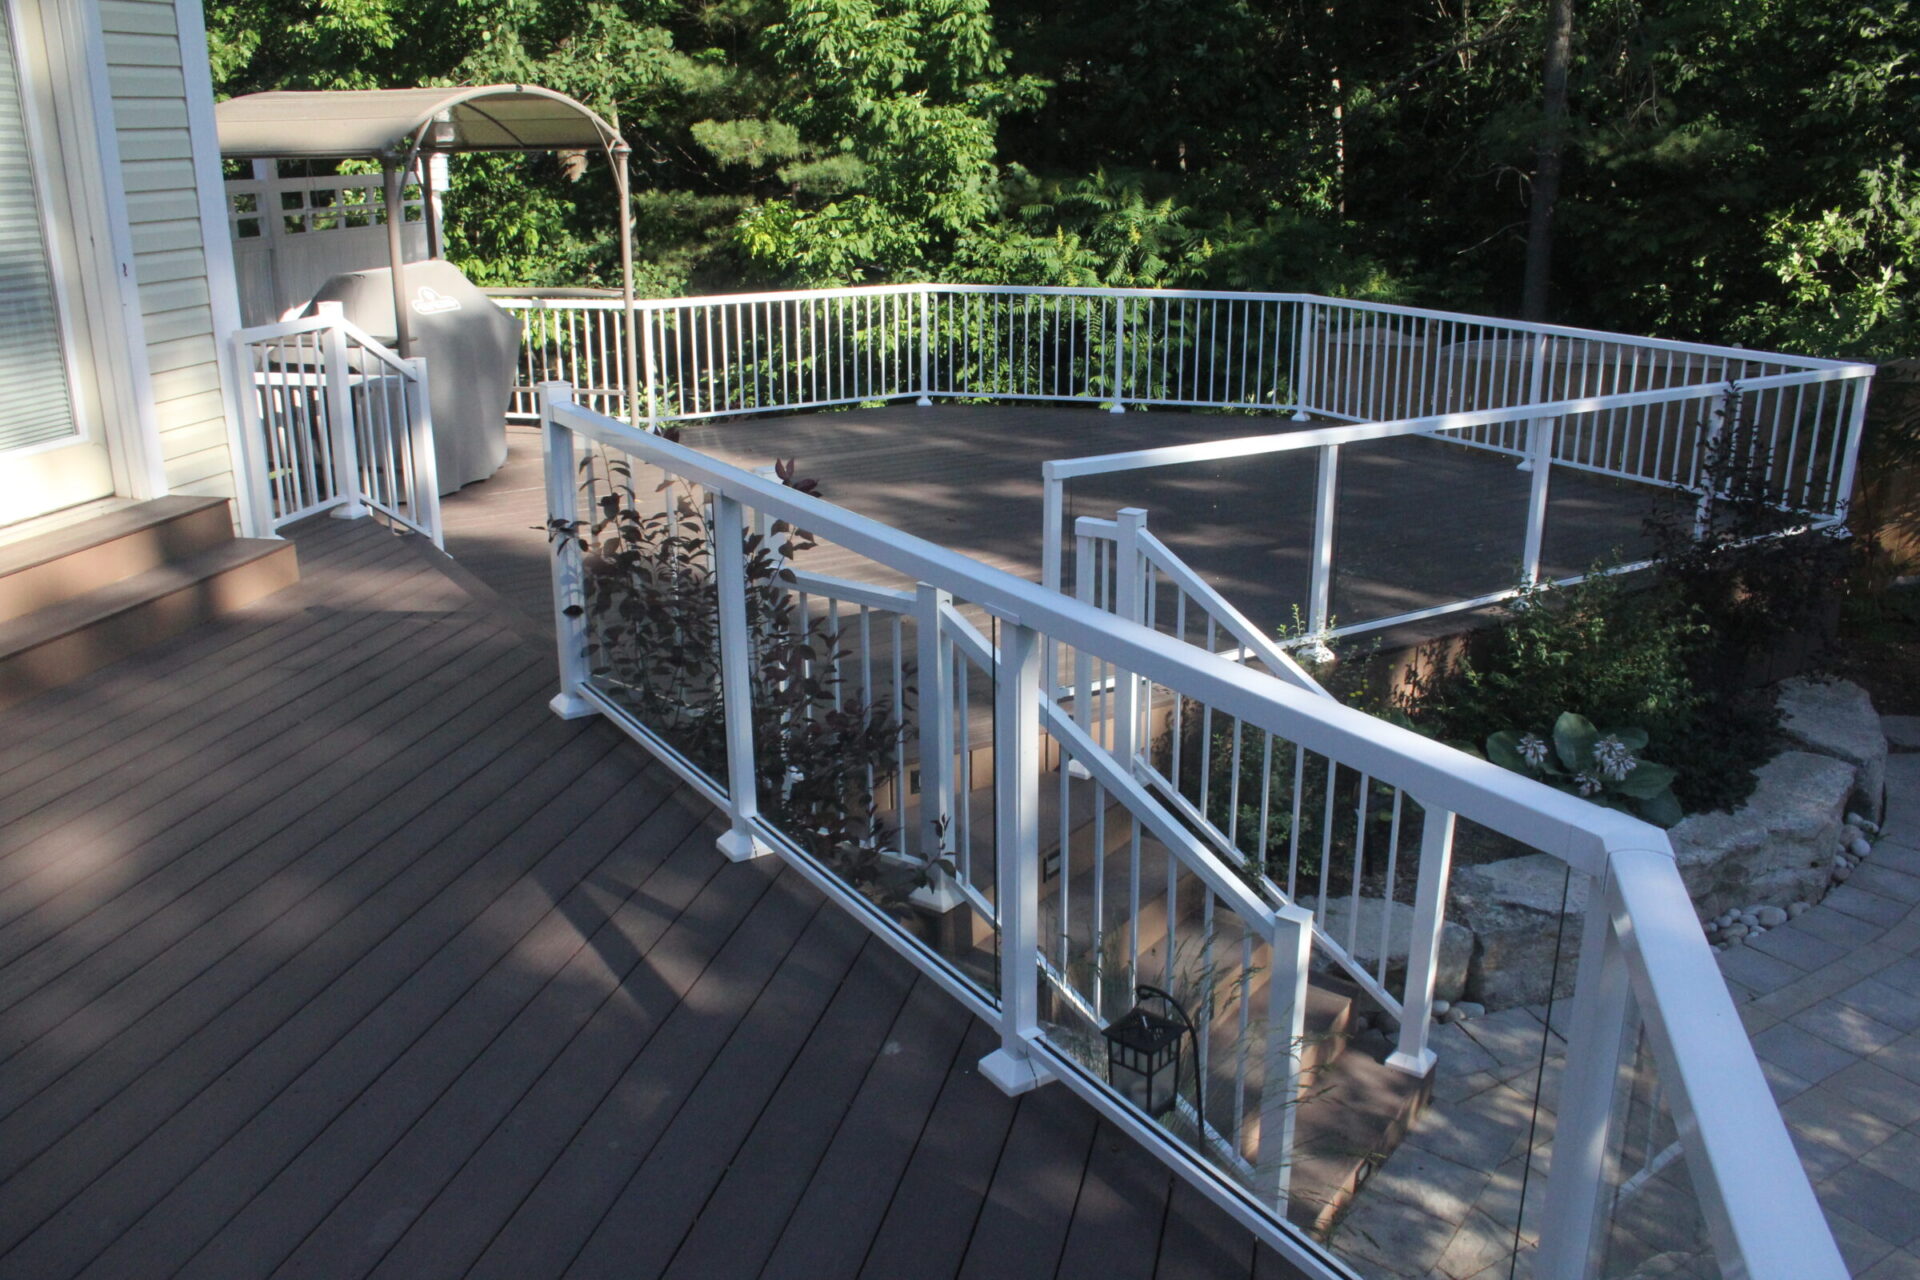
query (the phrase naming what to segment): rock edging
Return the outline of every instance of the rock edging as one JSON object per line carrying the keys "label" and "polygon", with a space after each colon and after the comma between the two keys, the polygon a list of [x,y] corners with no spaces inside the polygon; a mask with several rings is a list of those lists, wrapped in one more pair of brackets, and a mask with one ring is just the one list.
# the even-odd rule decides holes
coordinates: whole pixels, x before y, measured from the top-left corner
{"label": "rock edging", "polygon": [[[1794,745],[1757,770],[1758,784],[1752,796],[1734,812],[1690,816],[1670,831],[1679,871],[1716,945],[1736,945],[1799,912],[1847,875],[1865,850],[1883,799],[1887,742],[1866,691],[1848,682],[1796,678],[1781,684],[1782,728]],[[1495,1010],[1571,992],[1585,903],[1585,879],[1575,875],[1569,884],[1566,864],[1549,854],[1534,854],[1457,870],[1453,880],[1448,917],[1473,931],[1474,943],[1465,989],[1473,1000]],[[1553,981],[1555,954],[1560,958],[1558,982]]]}

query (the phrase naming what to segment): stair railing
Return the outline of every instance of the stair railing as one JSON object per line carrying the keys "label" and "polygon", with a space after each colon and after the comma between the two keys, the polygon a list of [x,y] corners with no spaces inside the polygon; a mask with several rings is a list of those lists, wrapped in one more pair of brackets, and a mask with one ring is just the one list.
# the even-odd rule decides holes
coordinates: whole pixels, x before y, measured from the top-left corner
{"label": "stair railing", "polygon": [[[1268,734],[1249,734],[1228,714],[1152,686],[1089,660],[1083,651],[1065,690],[1082,728],[1097,736],[1214,853],[1256,880],[1271,902],[1310,906],[1315,946],[1398,1022],[1398,1044],[1388,1063],[1416,1075],[1425,1075],[1435,1061],[1427,1042],[1440,974],[1438,964],[1451,862],[1453,824],[1449,814],[1426,819],[1424,809],[1378,781],[1348,776]],[[1331,696],[1304,668],[1150,532],[1143,509],[1125,507],[1111,520],[1082,516],[1075,523],[1074,591],[1080,600],[1322,697]],[[1352,858],[1345,898],[1329,892],[1326,867],[1336,854]],[[1350,834],[1327,810],[1342,789],[1357,816]],[[1384,809],[1385,831],[1369,840],[1366,814]],[[1381,886],[1379,897],[1362,897],[1360,886],[1375,878]],[[1324,788],[1325,803],[1315,809],[1315,787]],[[1393,954],[1403,937],[1406,955]]]}
{"label": "stair railing", "polygon": [[317,316],[239,330],[231,336],[236,363],[247,383],[241,399],[245,419],[243,464],[255,511],[265,513],[264,528],[249,530],[251,536],[271,536],[289,524],[326,512],[348,520],[377,513],[444,546],[425,360],[404,359],[345,318],[339,303],[321,303]]}
{"label": "stair railing", "polygon": [[[1657,1069],[1724,1269],[1769,1280],[1837,1280],[1845,1271],[1694,918],[1664,833],[1624,814],[1598,808],[1127,619],[1014,577],[766,478],[572,404],[565,387],[547,388],[544,407],[562,714],[605,714],[719,807],[729,825],[720,845],[731,857],[778,856],[996,1030],[1000,1043],[980,1070],[1009,1094],[1060,1081],[1310,1276],[1351,1278],[1352,1271],[1283,1216],[1299,1176],[1288,1130],[1299,1101],[1296,1058],[1313,930],[1306,865],[1279,906],[1201,840],[1067,708],[1042,697],[1044,645],[1134,674],[1146,708],[1183,700],[1227,726],[1226,736],[1287,757],[1267,776],[1304,778],[1285,800],[1302,848],[1317,847],[1323,887],[1357,882],[1358,841],[1391,824],[1429,850],[1444,850],[1456,814],[1560,860],[1585,886],[1588,909],[1569,1027],[1568,1059],[1536,1275],[1584,1277],[1610,1224],[1609,1142],[1618,1116],[1617,1083],[1637,1042]],[[862,631],[841,621],[837,644],[808,624],[809,661],[754,666],[767,615],[748,536],[764,520],[829,542],[915,590],[867,599],[901,629],[895,652],[935,655],[902,676],[923,732],[928,704],[950,700],[956,714],[921,752],[961,758],[959,689],[982,683],[991,705],[991,757],[983,760],[986,832],[969,832],[970,863],[948,909],[887,891],[890,867],[959,853],[956,814],[935,812],[932,848],[861,847],[855,817],[787,804],[813,779],[763,770],[764,744],[845,744],[845,759],[883,760],[897,751],[899,730],[884,716],[854,714],[832,665]],[[1200,1012],[1199,1050],[1210,1084],[1203,1124],[1179,1109],[1157,1120],[1113,1088],[1096,1023],[1122,1009],[1120,984],[1146,973]],[[681,661],[651,650],[613,661],[634,618],[619,567],[628,549],[592,527],[613,475],[633,494],[680,494],[652,528],[674,527],[674,556],[632,581],[681,602],[669,643]],[[1223,1053],[1250,1060],[1235,1089],[1213,1089]],[[1057,847],[1043,838],[1048,793],[1069,818]],[[1157,745],[1135,744],[1174,783],[1189,776]],[[859,808],[860,770],[845,768],[842,799]],[[782,712],[769,692],[799,688],[809,699]],[[927,805],[925,759],[919,788],[899,779],[902,814],[916,791]]]}

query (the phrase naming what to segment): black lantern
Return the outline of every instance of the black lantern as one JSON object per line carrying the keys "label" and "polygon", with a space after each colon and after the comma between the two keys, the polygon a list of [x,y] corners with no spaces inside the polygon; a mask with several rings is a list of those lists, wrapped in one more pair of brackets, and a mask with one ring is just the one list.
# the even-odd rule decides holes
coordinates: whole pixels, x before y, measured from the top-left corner
{"label": "black lantern", "polygon": [[1187,1013],[1171,995],[1153,986],[1136,986],[1136,1001],[1161,1000],[1178,1016],[1178,1020],[1156,1014],[1140,1003],[1102,1030],[1108,1045],[1108,1081],[1124,1098],[1149,1115],[1159,1119],[1172,1111],[1179,1097],[1181,1082],[1181,1038],[1183,1034],[1195,1037],[1196,1071],[1198,1064],[1197,1034]]}

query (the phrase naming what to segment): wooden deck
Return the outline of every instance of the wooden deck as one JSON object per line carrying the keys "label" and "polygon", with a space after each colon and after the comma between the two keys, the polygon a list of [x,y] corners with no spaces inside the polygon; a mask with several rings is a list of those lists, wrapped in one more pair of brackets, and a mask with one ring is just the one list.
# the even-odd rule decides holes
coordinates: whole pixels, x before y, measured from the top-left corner
{"label": "wooden deck", "polygon": [[992,1039],[950,1000],[774,860],[732,865],[715,853],[716,816],[604,721],[560,722],[546,710],[554,663],[540,636],[546,585],[537,470],[518,431],[514,462],[447,508],[460,569],[373,524],[318,521],[299,535],[303,582],[241,616],[158,646],[0,716],[0,1276],[645,1277],[1282,1277],[1296,1273],[1060,1087],[1007,1100],[974,1071]]}
{"label": "wooden deck", "polygon": [[[791,457],[829,500],[1033,581],[1040,580],[1042,463],[1053,459],[1292,429],[1290,420],[1162,411],[1113,415],[1086,408],[894,404],[883,408],[743,420],[684,430],[682,442],[751,468]],[[1423,438],[1408,438],[1342,450],[1332,608],[1336,625],[1374,619],[1500,590],[1514,584],[1522,551],[1530,477],[1506,457]],[[1316,472],[1311,452],[1078,480],[1067,488],[1068,516],[1109,516],[1122,505],[1147,508],[1150,527],[1256,623],[1277,632],[1305,614]],[[544,491],[537,430],[513,427],[508,464],[496,476],[445,499],[447,547],[455,558],[550,627]],[[1649,547],[1642,523],[1668,495],[1562,468],[1553,473],[1543,561],[1548,577],[1570,576],[1611,558],[1640,559]],[[831,547],[811,552],[803,568],[882,580],[874,566]],[[1389,648],[1459,628],[1455,619],[1397,632]]]}

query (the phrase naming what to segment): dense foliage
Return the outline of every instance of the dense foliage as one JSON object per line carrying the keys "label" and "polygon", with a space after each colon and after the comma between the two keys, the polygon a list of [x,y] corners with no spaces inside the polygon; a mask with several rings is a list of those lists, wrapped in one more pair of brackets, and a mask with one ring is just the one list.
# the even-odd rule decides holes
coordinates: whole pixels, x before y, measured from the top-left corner
{"label": "dense foliage", "polygon": [[[643,287],[651,291],[936,277],[999,281],[1301,288],[1512,313],[1518,295],[1542,125],[1541,80],[1547,0],[1409,6],[1369,0],[1260,4],[1239,0],[502,0],[207,0],[216,82],[222,92],[521,80],[549,84],[617,117],[636,150]],[[1569,322],[1837,354],[1882,356],[1915,348],[1915,255],[1920,252],[1920,71],[1910,54],[1917,7],[1909,0],[1698,0],[1677,6],[1598,0],[1577,8],[1554,235],[1552,313]],[[554,158],[462,158],[449,208],[452,255],[483,282],[608,283],[615,259],[605,166],[591,164],[577,189]]]}

